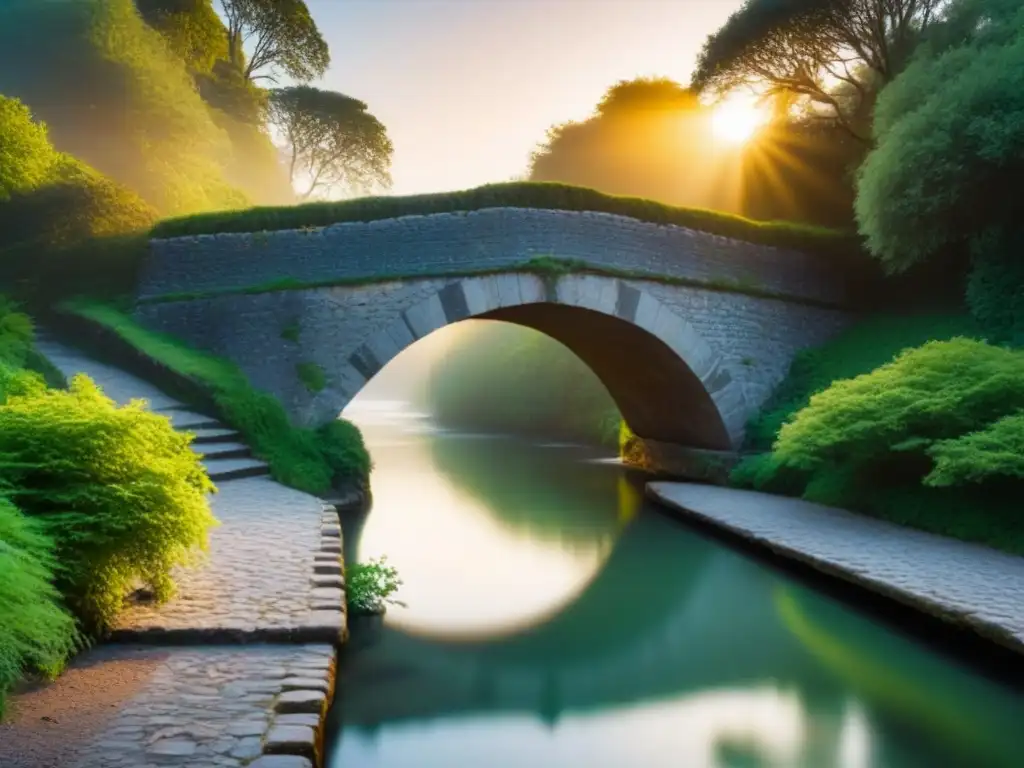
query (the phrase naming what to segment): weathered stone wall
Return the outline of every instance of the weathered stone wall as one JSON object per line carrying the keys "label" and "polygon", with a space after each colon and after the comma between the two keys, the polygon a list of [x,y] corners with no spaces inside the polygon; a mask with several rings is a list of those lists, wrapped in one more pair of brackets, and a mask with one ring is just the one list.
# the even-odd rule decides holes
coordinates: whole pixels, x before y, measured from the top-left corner
{"label": "weathered stone wall", "polygon": [[507,268],[541,255],[578,260],[594,266],[720,284],[729,282],[818,302],[844,303],[844,284],[821,256],[748,243],[676,226],[652,224],[606,213],[497,208],[477,211],[404,217],[365,223],[341,223],[320,229],[195,236],[153,241],[140,284],[141,298],[173,293],[204,293],[264,284],[285,279],[307,282],[368,279],[377,276],[411,277]]}
{"label": "weathered stone wall", "polygon": [[[851,316],[843,312],[777,300],[649,281],[573,275],[547,281],[531,275],[508,274],[484,277],[428,279],[252,294],[234,294],[194,300],[139,305],[137,315],[148,326],[177,336],[238,363],[256,386],[276,394],[297,421],[314,424],[334,417],[376,371],[409,344],[442,326],[472,316],[496,317],[543,330],[565,342],[597,371],[625,411],[632,400],[638,421],[647,420],[649,437],[670,441],[673,419],[718,419],[728,433],[728,446],[715,437],[714,424],[694,432],[694,446],[717,449],[738,446],[744,425],[784,375],[794,354],[801,348],[823,342],[850,322]],[[297,376],[297,365],[315,362],[326,374],[328,385],[321,393],[311,393]],[[622,358],[643,348],[669,357]],[[543,308],[571,309],[553,321]],[[288,339],[287,328],[298,328],[298,339]],[[677,376],[665,383],[652,377]]]}

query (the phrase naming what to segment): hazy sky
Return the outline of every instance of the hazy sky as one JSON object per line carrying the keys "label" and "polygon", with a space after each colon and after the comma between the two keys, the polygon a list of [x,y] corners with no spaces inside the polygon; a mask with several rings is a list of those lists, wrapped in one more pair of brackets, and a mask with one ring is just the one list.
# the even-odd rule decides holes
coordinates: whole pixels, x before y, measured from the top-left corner
{"label": "hazy sky", "polygon": [[587,117],[605,90],[617,81],[644,75],[667,76],[686,84],[705,37],[719,27],[742,0],[306,0],[331,49],[332,64],[323,81],[314,85],[342,92],[364,101],[386,126],[395,146],[393,171],[395,195],[465,188],[493,181],[505,181],[525,173],[530,153],[552,124]]}

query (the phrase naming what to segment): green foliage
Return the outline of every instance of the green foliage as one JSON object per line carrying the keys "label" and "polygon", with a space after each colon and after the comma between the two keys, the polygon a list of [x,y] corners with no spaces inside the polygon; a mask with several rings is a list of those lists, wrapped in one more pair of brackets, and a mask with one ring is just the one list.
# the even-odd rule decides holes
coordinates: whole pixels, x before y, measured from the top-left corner
{"label": "green foliage", "polygon": [[339,93],[306,86],[295,86],[271,91],[269,106],[270,122],[285,140],[285,151],[289,158],[290,180],[294,185],[302,180],[305,190],[300,196],[307,200],[319,192],[326,194],[357,191],[365,193],[377,187],[389,188],[391,184],[390,169],[393,152],[393,146],[382,123],[368,111],[365,103]]}
{"label": "green foliage", "polygon": [[983,7],[990,10],[986,23],[975,27],[958,45],[944,49],[925,44],[909,67],[882,91],[877,106],[874,126],[877,145],[858,172],[856,210],[858,223],[870,249],[891,272],[905,270],[911,265],[961,252],[976,238],[995,228],[1016,228],[1024,211],[1024,198],[1013,193],[1024,158],[1024,131],[1020,131],[1024,108],[1024,6],[995,0]]}
{"label": "green foliage", "polygon": [[1019,412],[1002,417],[981,430],[968,433],[957,438],[938,441],[931,447],[929,454],[935,461],[935,467],[925,479],[927,485],[942,487],[1000,479],[1024,480],[1024,412]]}
{"label": "green foliage", "polygon": [[304,362],[296,365],[296,373],[301,382],[304,384],[310,393],[315,394],[321,391],[326,387],[327,379],[325,371],[319,364],[311,362]]}
{"label": "green foliage", "polygon": [[162,34],[173,54],[183,61],[191,73],[207,73],[211,71],[216,61],[226,59],[228,55],[227,30],[214,9],[211,0],[135,0],[138,10],[147,23]]}
{"label": "green foliage", "polygon": [[971,244],[971,265],[966,288],[966,299],[972,315],[978,322],[988,339],[995,343],[1006,343],[1016,346],[1024,346],[1024,234],[1018,230],[1009,231],[990,229],[973,238]]}
{"label": "green foliage", "polygon": [[45,126],[34,122],[28,108],[19,101],[0,95],[0,194],[0,202],[6,201],[12,194],[34,189],[51,179],[62,159],[50,143]]}
{"label": "green foliage", "polygon": [[55,543],[56,583],[87,633],[99,633],[110,627],[137,578],[150,585],[160,600],[173,592],[172,567],[189,562],[196,551],[206,548],[208,530],[215,523],[205,495],[214,489],[196,455],[189,447],[191,437],[177,433],[166,418],[148,412],[141,401],[118,407],[85,376],[76,376],[67,391],[38,389],[10,395],[0,409],[0,491],[36,520]]}
{"label": "green foliage", "polygon": [[78,638],[74,620],[59,606],[60,596],[52,584],[54,563],[52,542],[43,532],[39,522],[26,517],[6,499],[0,498],[0,718],[4,717],[4,696],[20,678],[25,670],[32,669],[54,677],[60,672],[67,658],[77,648]]}
{"label": "green foliage", "polygon": [[812,501],[858,510],[904,524],[1024,553],[1024,520],[1016,510],[1024,476],[1021,449],[1024,445],[1024,353],[962,338],[945,341],[931,341],[866,374],[836,382],[816,395],[781,428],[772,453],[745,462],[732,474],[734,482],[772,491],[799,494]]}
{"label": "green foliage", "polygon": [[[801,106],[807,114],[828,118],[860,140],[869,138],[865,126],[878,88],[900,71],[923,33],[937,19],[944,0],[923,0],[913,3],[881,3],[871,0],[748,0],[705,42],[691,82],[697,90],[723,93],[749,86],[780,98],[783,106]],[[858,58],[851,60],[851,50]]]}
{"label": "green foliage", "polygon": [[[229,59],[248,80],[267,79],[273,80],[278,69],[295,81],[307,82],[323,75],[330,62],[328,47],[314,21],[304,0],[220,0],[228,26]],[[247,59],[243,44],[247,44],[252,56]],[[256,73],[265,69],[263,74]]]}
{"label": "green foliage", "polygon": [[679,208],[644,199],[605,195],[595,190],[552,183],[519,182],[487,185],[466,191],[408,196],[374,197],[336,202],[318,202],[289,207],[259,207],[243,211],[202,214],[163,221],[153,229],[152,236],[158,238],[229,232],[254,232],[327,226],[344,221],[376,221],[400,216],[477,210],[495,207],[519,207],[537,209],[604,212],[658,224],[672,224],[746,241],[838,255],[858,252],[858,241],[842,232],[784,222],[760,222],[707,210]]}
{"label": "green foliage", "polygon": [[242,206],[247,200],[223,180],[223,161],[232,155],[226,135],[215,126],[182,61],[172,54],[161,35],[144,22],[131,0],[82,0],[78,2],[37,2],[33,0],[9,0],[0,11],[0,91],[22,98],[48,125],[53,143],[118,182],[128,186],[164,214]]}
{"label": "green foliage", "polygon": [[458,337],[431,369],[428,381],[427,400],[439,423],[449,427],[513,433],[615,446],[620,418],[615,404],[593,372],[564,346],[542,333],[506,323],[475,323]]}
{"label": "green foliage", "polygon": [[255,455],[268,463],[273,477],[280,482],[310,493],[322,494],[346,481],[364,479],[370,471],[370,460],[358,431],[354,426],[331,423],[317,430],[296,427],[291,424],[281,403],[271,395],[253,388],[241,370],[232,363],[205,352],[190,348],[178,339],[150,331],[114,307],[93,302],[77,301],[65,303],[62,307],[65,311],[111,330],[126,343],[178,375],[194,381],[210,394],[223,421],[239,431]]}
{"label": "green foliage", "polygon": [[387,564],[386,555],[376,559],[372,559],[365,563],[358,563],[345,567],[346,593],[349,611],[355,615],[364,614],[383,613],[387,604],[404,605],[391,597],[403,583],[398,575],[397,569]]}
{"label": "green foliage", "polygon": [[979,331],[969,317],[954,315],[921,314],[917,315],[877,315],[861,321],[823,345],[802,350],[795,355],[785,379],[779,384],[758,414],[747,426],[747,448],[767,451],[775,440],[782,425],[808,404],[812,395],[827,388],[835,381],[854,377],[872,370],[891,361],[901,352],[931,340],[946,340],[962,335],[975,336]]}

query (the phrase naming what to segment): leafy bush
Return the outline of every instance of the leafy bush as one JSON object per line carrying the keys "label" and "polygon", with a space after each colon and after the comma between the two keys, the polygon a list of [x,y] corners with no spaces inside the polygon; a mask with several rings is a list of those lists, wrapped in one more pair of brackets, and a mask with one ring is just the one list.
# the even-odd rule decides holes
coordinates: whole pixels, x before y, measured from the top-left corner
{"label": "leafy bush", "polygon": [[923,45],[912,63],[879,94],[874,120],[875,145],[857,174],[856,218],[869,248],[891,271],[900,271],[916,263],[958,252],[991,227],[1017,227],[1023,210],[1021,196],[1014,193],[1024,157],[1024,134],[1019,127],[1024,106],[1024,8],[1015,0],[958,1],[951,12],[965,16],[954,46]]}
{"label": "leafy bush", "polygon": [[1015,346],[1024,346],[1024,234],[1019,231],[1005,231],[992,229],[974,238],[971,244],[971,268],[967,280],[966,295],[968,306],[989,340],[996,343],[1008,343]]}
{"label": "leafy bush", "polygon": [[195,552],[206,547],[208,529],[215,523],[205,495],[214,489],[190,444],[191,438],[175,431],[167,419],[147,411],[142,401],[119,407],[84,376],[75,376],[67,391],[33,387],[10,395],[0,409],[0,491],[41,524],[55,544],[57,585],[88,633],[101,632],[111,625],[136,578],[148,583],[160,600],[172,594],[171,568],[189,561]]}
{"label": "leafy bush", "polygon": [[387,604],[403,605],[400,601],[396,600],[391,597],[403,584],[395,568],[387,564],[386,555],[376,560],[372,559],[365,563],[357,563],[345,568],[346,594],[349,611],[354,614],[384,613]]}
{"label": "leafy bush", "polygon": [[325,226],[346,221],[373,221],[401,216],[477,210],[496,207],[605,212],[659,224],[674,224],[751,242],[838,254],[859,253],[859,241],[848,233],[784,222],[761,222],[703,209],[680,208],[638,198],[610,196],[588,188],[545,182],[518,182],[487,185],[465,191],[407,196],[370,197],[338,202],[321,202],[285,207],[259,207],[241,211],[200,214],[163,221],[152,230],[153,237],[160,238],[229,232],[252,232]]}
{"label": "leafy bush", "polygon": [[1024,474],[1020,452],[1024,442],[1024,352],[993,346],[980,341],[958,338],[948,341],[933,341],[905,352],[870,373],[837,382],[811,397],[809,404],[782,426],[772,453],[745,461],[733,474],[733,482],[767,490],[801,495],[808,500],[859,510],[897,522],[1024,553],[1024,521],[1014,505],[1020,496]]}
{"label": "leafy bush", "polygon": [[232,363],[209,353],[190,348],[178,339],[148,330],[114,307],[97,303],[79,301],[62,304],[64,310],[84,320],[95,323],[112,331],[124,342],[171,371],[198,384],[209,393],[222,420],[239,431],[256,456],[267,462],[275,479],[289,486],[314,494],[322,494],[348,480],[365,478],[370,472],[370,460],[357,427],[338,420],[315,430],[292,425],[282,405],[274,396],[253,388],[243,372]]}
{"label": "leafy bush", "polygon": [[45,126],[34,122],[28,109],[20,101],[0,95],[0,136],[4,137],[0,145],[0,203],[6,200],[15,193],[36,188],[51,178],[61,158],[50,143]]}
{"label": "leafy bush", "polygon": [[859,376],[889,362],[901,352],[931,340],[946,340],[959,336],[977,336],[979,331],[971,318],[961,315],[920,314],[916,315],[879,315],[863,320],[823,345],[802,350],[794,357],[787,375],[748,426],[746,434],[747,447],[754,450],[768,450],[775,440],[783,423],[808,404],[812,395],[827,388],[835,381]]}
{"label": "leafy bush", "polygon": [[28,668],[53,676],[60,672],[67,658],[76,648],[78,641],[74,620],[60,606],[60,595],[52,584],[54,563],[51,541],[43,533],[39,523],[26,517],[6,499],[0,498],[0,718],[4,717],[4,696]]}

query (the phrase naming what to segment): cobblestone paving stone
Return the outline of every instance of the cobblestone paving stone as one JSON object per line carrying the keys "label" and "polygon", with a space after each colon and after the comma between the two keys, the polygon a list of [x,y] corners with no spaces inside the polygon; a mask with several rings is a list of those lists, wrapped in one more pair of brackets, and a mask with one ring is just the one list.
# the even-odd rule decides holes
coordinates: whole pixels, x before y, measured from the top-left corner
{"label": "cobblestone paving stone", "polygon": [[115,639],[159,640],[207,638],[230,639],[290,639],[328,642],[339,637],[341,600],[333,602],[334,617],[318,588],[315,571],[323,570],[340,579],[342,573],[338,557],[325,565],[318,559],[322,547],[320,528],[325,515],[329,531],[333,531],[337,518],[334,512],[326,512],[318,499],[278,484],[264,477],[225,482],[211,499],[211,507],[221,524],[210,533],[210,550],[203,566],[177,571],[178,594],[164,605],[135,605],[122,614]]}
{"label": "cobblestone paving stone", "polygon": [[648,483],[648,494],[669,507],[724,528],[782,554],[963,627],[1015,651],[1024,653],[1024,559],[988,548],[923,532],[800,500],[725,488],[678,483]]}
{"label": "cobblestone paving stone", "polygon": [[[295,756],[294,765],[302,765],[300,758],[315,759],[322,738],[320,720],[326,706],[325,693],[333,679],[335,652],[331,645],[254,645],[243,648],[199,647],[173,650],[141,691],[122,705],[118,713],[68,768],[112,768],[174,766],[234,768],[247,765],[269,749],[271,753],[281,750],[281,735],[288,739],[283,748]],[[305,678],[319,688],[307,693],[320,695],[320,709],[309,708],[309,714],[302,716],[274,714],[280,698],[292,689],[292,681]],[[110,647],[107,654],[127,653],[127,648]],[[276,741],[267,738],[276,731]]]}

